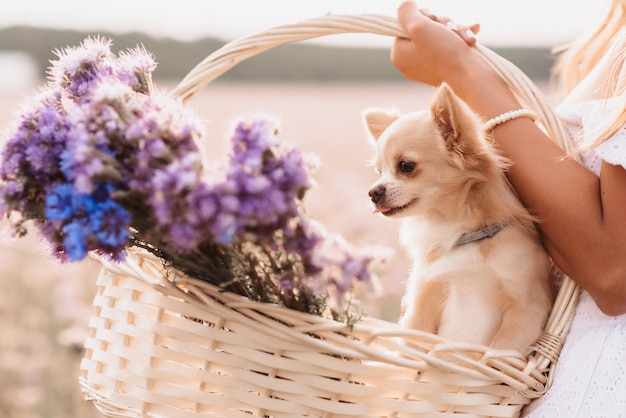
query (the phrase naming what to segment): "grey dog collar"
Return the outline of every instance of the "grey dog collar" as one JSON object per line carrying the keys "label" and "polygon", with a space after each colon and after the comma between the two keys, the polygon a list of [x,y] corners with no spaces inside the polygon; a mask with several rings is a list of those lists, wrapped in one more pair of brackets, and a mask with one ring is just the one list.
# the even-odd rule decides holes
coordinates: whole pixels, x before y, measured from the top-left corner
{"label": "grey dog collar", "polygon": [[493,238],[496,234],[502,230],[503,226],[500,224],[493,224],[484,227],[476,231],[464,233],[459,238],[455,243],[455,247],[469,243],[476,242],[488,238]]}

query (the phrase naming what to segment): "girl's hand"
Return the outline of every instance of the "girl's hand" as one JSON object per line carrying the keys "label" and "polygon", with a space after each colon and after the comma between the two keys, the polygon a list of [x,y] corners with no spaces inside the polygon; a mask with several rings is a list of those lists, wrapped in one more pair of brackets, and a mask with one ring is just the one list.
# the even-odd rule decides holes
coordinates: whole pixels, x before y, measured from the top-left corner
{"label": "girl's hand", "polygon": [[466,65],[470,61],[479,58],[470,48],[476,43],[476,35],[481,28],[477,23],[469,26],[458,25],[448,18],[436,15],[425,9],[419,9],[414,1],[408,0],[403,2],[398,9],[398,19],[409,35],[409,39],[403,38],[397,38],[394,43],[391,54],[391,59],[394,65],[398,68],[405,78],[431,85],[438,86],[443,81],[453,84],[460,64]]}

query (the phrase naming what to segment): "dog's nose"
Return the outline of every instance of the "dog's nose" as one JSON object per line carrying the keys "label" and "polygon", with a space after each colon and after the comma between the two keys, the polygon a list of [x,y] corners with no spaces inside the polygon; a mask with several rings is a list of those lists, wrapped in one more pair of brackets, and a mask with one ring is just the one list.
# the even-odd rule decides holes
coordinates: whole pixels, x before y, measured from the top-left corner
{"label": "dog's nose", "polygon": [[372,202],[376,204],[377,203],[382,199],[385,193],[385,189],[384,185],[378,185],[376,186],[371,188],[368,193],[370,197]]}

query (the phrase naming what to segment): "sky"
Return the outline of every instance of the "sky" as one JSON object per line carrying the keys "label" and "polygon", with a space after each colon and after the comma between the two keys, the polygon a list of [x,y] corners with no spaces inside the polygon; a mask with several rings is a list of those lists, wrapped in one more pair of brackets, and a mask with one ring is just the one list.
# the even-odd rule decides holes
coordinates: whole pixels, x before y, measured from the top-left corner
{"label": "sky", "polygon": [[[401,0],[162,0],[3,0],[0,5],[0,27],[27,25],[85,30],[95,33],[100,30],[116,32],[143,31],[155,36],[189,40],[205,36],[215,36],[227,41],[262,31],[271,27],[317,17],[327,14],[379,14],[394,16]],[[556,46],[571,40],[585,30],[602,15],[609,0],[417,0],[417,4],[441,15],[446,15],[461,23],[480,23],[482,28],[479,38],[480,43],[491,46],[520,45]],[[376,35],[337,35],[319,38],[318,42],[362,46],[383,46],[391,42],[387,37]]]}

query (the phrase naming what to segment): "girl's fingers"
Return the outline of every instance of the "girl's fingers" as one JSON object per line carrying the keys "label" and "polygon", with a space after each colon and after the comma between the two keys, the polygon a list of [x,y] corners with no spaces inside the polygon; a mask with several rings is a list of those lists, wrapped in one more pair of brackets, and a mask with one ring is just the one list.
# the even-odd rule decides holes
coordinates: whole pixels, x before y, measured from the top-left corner
{"label": "girl's fingers", "polygon": [[460,25],[456,23],[451,19],[445,16],[439,16],[428,9],[422,7],[419,12],[430,19],[442,24],[459,35],[468,45],[472,46],[476,44],[476,36],[480,30],[480,24],[476,23],[468,26],[466,25]]}
{"label": "girl's fingers", "polygon": [[422,14],[427,17],[431,19],[431,20],[438,21],[438,16],[432,12],[428,9],[424,8],[420,9],[419,9]]}
{"label": "girl's fingers", "polygon": [[472,24],[474,25],[460,27],[457,32],[466,43],[470,46],[474,46],[477,42],[476,35],[480,29],[480,24]]}

